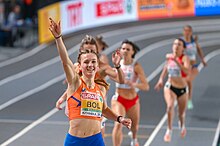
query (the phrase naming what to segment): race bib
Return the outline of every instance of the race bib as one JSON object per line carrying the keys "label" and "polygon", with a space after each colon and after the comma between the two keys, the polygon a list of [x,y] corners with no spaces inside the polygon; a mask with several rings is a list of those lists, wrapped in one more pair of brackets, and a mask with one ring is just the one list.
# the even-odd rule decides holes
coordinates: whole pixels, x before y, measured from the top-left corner
{"label": "race bib", "polygon": [[187,47],[186,52],[185,50],[186,55],[190,56],[196,54],[197,52],[196,46],[194,44],[191,44],[187,45]]}
{"label": "race bib", "polygon": [[81,95],[81,115],[86,116],[101,117],[102,115],[103,99],[101,95],[97,93],[96,95],[96,93],[86,92],[82,92]]}

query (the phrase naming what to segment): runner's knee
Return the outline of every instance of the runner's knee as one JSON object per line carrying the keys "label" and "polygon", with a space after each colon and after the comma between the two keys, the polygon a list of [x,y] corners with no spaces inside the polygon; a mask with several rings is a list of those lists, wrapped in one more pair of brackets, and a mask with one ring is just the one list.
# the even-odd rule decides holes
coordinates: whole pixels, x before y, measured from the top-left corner
{"label": "runner's knee", "polygon": [[173,108],[173,105],[168,105],[166,111],[167,109],[167,113],[172,112]]}

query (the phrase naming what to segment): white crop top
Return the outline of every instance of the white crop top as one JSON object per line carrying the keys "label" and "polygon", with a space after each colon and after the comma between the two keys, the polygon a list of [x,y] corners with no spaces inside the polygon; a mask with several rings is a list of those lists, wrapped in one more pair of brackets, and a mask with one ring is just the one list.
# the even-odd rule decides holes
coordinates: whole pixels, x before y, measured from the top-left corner
{"label": "white crop top", "polygon": [[192,42],[186,42],[186,46],[185,53],[189,58],[191,60],[196,60],[197,51],[196,44],[194,40],[190,41]]}
{"label": "white crop top", "polygon": [[[129,80],[133,82],[137,82],[138,77],[137,76],[135,72],[134,71],[134,66],[136,62],[131,63],[133,64],[128,65],[124,65],[124,60],[121,60],[120,64],[121,66],[121,68],[124,74],[125,78],[125,80]],[[128,89],[132,88],[128,85],[126,84],[120,84],[116,82],[116,88]]]}

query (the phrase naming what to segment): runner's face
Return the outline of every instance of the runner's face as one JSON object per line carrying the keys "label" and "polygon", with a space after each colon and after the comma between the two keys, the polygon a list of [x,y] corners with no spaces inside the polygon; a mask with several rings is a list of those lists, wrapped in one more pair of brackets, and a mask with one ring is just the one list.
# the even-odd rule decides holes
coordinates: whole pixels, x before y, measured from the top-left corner
{"label": "runner's face", "polygon": [[192,35],[192,31],[191,28],[187,27],[184,27],[183,31],[183,35],[186,36],[191,36]]}
{"label": "runner's face", "polygon": [[132,56],[134,53],[134,51],[131,45],[129,44],[123,43],[125,44],[122,44],[121,49],[120,48],[121,52],[121,53],[124,59],[125,56],[126,57],[132,58]]}
{"label": "runner's face", "polygon": [[84,44],[82,50],[81,48],[82,52],[84,50],[90,49],[95,52],[97,53],[96,45],[88,44]]}
{"label": "runner's face", "polygon": [[179,39],[176,39],[173,44],[173,48],[172,49],[174,54],[178,55],[176,56],[182,55],[184,47],[183,46],[183,42],[178,40]]}
{"label": "runner's face", "polygon": [[80,69],[81,67],[82,73],[82,74],[86,76],[88,78],[94,77],[96,72],[97,72],[98,68],[98,60],[96,55],[92,53],[88,53],[86,54],[82,54],[80,58],[81,60]]}

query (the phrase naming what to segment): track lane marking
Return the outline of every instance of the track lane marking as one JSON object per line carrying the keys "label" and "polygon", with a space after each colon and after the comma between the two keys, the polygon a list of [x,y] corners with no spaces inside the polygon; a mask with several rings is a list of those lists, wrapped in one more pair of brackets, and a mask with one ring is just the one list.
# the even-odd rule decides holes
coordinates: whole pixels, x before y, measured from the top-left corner
{"label": "track lane marking", "polygon": [[[58,111],[55,107],[54,109],[53,109],[49,112],[44,115],[40,118],[35,121],[29,125],[13,136],[4,142],[1,146],[5,146],[11,143],[29,131],[39,124],[41,123],[48,118],[54,114]],[[154,74],[159,74],[159,73],[162,69],[163,67],[162,62],[161,66],[160,64],[158,68],[157,66],[157,70],[156,68],[153,73],[150,73],[152,74],[148,77],[153,76],[157,76]],[[161,130],[162,125],[165,122],[163,120],[163,123],[162,122],[160,123],[162,124],[159,123],[161,127],[156,126],[158,127],[155,128],[159,130],[160,128]],[[205,58],[205,60],[210,53],[211,55],[211,53],[214,55],[216,55],[216,53],[212,53],[213,52],[209,53]],[[150,136],[149,139],[151,138],[153,140],[151,137],[153,136]],[[218,50],[219,52],[220,54],[220,50]],[[146,145],[146,144],[148,141],[144,144]],[[217,51],[212,51],[215,52]],[[206,61],[208,62],[207,59]],[[151,81],[150,79],[149,82]],[[154,135],[156,136],[155,133]]]}
{"label": "track lane marking", "polygon": [[[60,60],[59,56],[56,56],[56,57],[30,68],[23,71],[10,76],[5,78],[1,80],[0,81],[0,86],[4,85],[5,84],[14,80],[18,79],[35,72],[45,68],[60,61]],[[179,33],[179,29],[177,29],[176,28],[175,33],[173,32],[175,31],[171,31],[166,29],[167,30],[162,31],[160,30],[142,35],[140,35],[133,37],[127,38],[137,42],[139,40],[148,38],[161,36],[161,32],[162,33],[165,35],[169,34],[169,35],[173,34],[178,34]],[[115,43],[115,44],[104,51],[102,52],[107,55],[109,54],[119,46],[121,42],[120,42]],[[76,45],[70,49],[68,51],[69,56],[76,52],[80,46],[80,44],[78,44]],[[202,31],[206,30],[212,31],[216,31],[216,27],[214,27],[206,26],[205,28],[203,27],[199,28],[198,31],[202,32]],[[218,26],[217,27],[220,31],[220,26]],[[149,35],[150,34],[152,35]]]}

